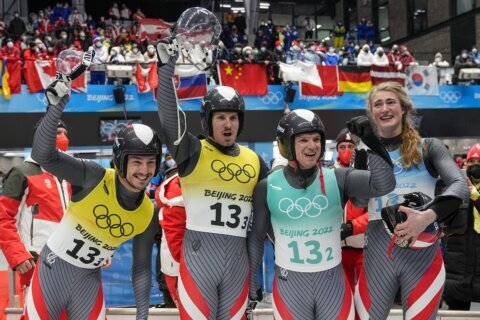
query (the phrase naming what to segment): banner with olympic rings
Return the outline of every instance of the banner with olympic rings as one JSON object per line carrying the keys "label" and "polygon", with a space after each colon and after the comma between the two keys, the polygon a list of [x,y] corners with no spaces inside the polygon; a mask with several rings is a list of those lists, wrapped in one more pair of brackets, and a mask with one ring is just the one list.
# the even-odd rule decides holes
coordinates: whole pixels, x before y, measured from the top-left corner
{"label": "banner with olympic rings", "polygon": [[[480,108],[480,86],[440,86],[439,96],[410,96],[416,109],[475,108]],[[123,104],[116,104],[113,93],[116,86],[112,85],[89,85],[86,93],[73,93],[70,101],[65,110],[67,112],[123,112]],[[346,92],[338,96],[300,96],[298,86],[291,87],[297,90],[293,102],[289,104],[290,109],[304,108],[308,109],[331,110],[365,109],[367,93],[350,93]],[[13,95],[9,101],[0,96],[0,113],[35,113],[44,112],[47,102],[43,92],[31,94],[24,87],[19,94]],[[284,110],[285,88],[280,85],[269,85],[267,94],[263,96],[244,96],[247,110]],[[127,112],[157,112],[157,103],[154,99],[152,92],[139,94],[136,85],[127,85],[125,93],[125,105]],[[179,101],[181,108],[185,111],[200,111],[201,99]]]}

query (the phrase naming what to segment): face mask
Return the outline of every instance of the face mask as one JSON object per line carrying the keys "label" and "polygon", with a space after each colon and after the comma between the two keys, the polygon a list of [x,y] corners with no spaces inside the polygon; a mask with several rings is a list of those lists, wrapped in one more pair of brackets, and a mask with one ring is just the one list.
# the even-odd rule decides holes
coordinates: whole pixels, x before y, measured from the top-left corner
{"label": "face mask", "polygon": [[165,161],[168,168],[171,168],[175,166],[175,162],[174,159],[169,159]]}
{"label": "face mask", "polygon": [[292,47],[293,50],[297,52],[301,50],[300,49],[299,47],[295,45],[295,46]]}
{"label": "face mask", "polygon": [[345,166],[349,166],[352,154],[352,150],[346,149],[348,150],[345,150],[339,151],[338,156],[339,161]]}
{"label": "face mask", "polygon": [[54,48],[50,47],[48,48],[48,52],[52,53],[54,50]]}
{"label": "face mask", "polygon": [[247,56],[252,54],[252,52],[250,51],[246,51],[245,53]]}
{"label": "face mask", "polygon": [[241,51],[241,48],[235,48],[235,52],[238,53],[242,52]]}
{"label": "face mask", "polygon": [[56,142],[56,148],[64,152],[66,152],[69,146],[69,142],[68,138],[64,135],[63,134],[61,135],[57,135]]}
{"label": "face mask", "polygon": [[27,38],[26,36],[22,36],[21,39],[21,40],[25,42]]}
{"label": "face mask", "polygon": [[149,54],[153,54],[154,53],[154,49],[150,48],[149,50],[148,48],[148,52]]}
{"label": "face mask", "polygon": [[67,40],[67,35],[61,35],[61,38],[65,40],[66,38]]}
{"label": "face mask", "polygon": [[478,184],[480,181],[480,164],[475,164],[468,166],[466,170],[467,175],[474,184]]}
{"label": "face mask", "polygon": [[460,56],[465,59],[465,57],[466,59],[468,55],[465,53],[464,53]]}
{"label": "face mask", "polygon": [[137,48],[135,48],[131,51],[133,51],[133,53],[138,53],[139,49]]}
{"label": "face mask", "polygon": [[266,51],[266,47],[261,47],[260,51],[261,49],[261,52],[265,52]]}
{"label": "face mask", "polygon": [[79,38],[83,40],[85,39],[85,35],[80,35],[80,37]]}
{"label": "face mask", "polygon": [[102,43],[101,42],[97,42],[96,41],[95,46],[98,48],[102,47]]}
{"label": "face mask", "polygon": [[477,53],[477,49],[472,49],[472,53]]}
{"label": "face mask", "polygon": [[283,49],[283,47],[281,46],[277,46],[276,49],[278,51],[282,51]]}
{"label": "face mask", "polygon": [[13,46],[14,46],[12,42],[8,42],[7,45],[8,48],[13,48]]}
{"label": "face mask", "polygon": [[19,14],[15,14],[14,17],[17,18],[19,17]]}
{"label": "face mask", "polygon": [[441,58],[437,58],[439,57],[435,58],[435,62],[438,62],[436,63],[441,62]]}

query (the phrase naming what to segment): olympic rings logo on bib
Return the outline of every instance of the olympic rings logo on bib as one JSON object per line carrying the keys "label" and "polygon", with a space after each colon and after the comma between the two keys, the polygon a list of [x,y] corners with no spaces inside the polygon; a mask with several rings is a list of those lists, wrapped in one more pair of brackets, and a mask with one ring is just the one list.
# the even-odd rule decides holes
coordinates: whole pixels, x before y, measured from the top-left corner
{"label": "olympic rings logo on bib", "polygon": [[96,219],[96,224],[99,228],[104,229],[109,229],[109,234],[116,238],[130,236],[134,231],[134,226],[130,223],[123,223],[119,215],[115,214],[109,214],[108,208],[103,205],[98,205],[93,209],[93,213]]}
{"label": "olympic rings logo on bib", "polygon": [[249,164],[246,164],[242,167],[235,163],[230,163],[226,164],[220,160],[214,160],[211,164],[211,168],[214,172],[218,174],[221,179],[225,181],[230,181],[234,178],[241,183],[247,183],[256,176],[256,172],[253,166]]}
{"label": "olympic rings logo on bib", "polygon": [[317,195],[311,200],[305,197],[300,197],[294,202],[289,198],[282,198],[279,203],[279,210],[283,213],[288,214],[286,215],[292,219],[297,219],[301,218],[304,214],[311,218],[315,218],[321,215],[322,211],[328,207],[328,200],[325,196],[321,195]]}

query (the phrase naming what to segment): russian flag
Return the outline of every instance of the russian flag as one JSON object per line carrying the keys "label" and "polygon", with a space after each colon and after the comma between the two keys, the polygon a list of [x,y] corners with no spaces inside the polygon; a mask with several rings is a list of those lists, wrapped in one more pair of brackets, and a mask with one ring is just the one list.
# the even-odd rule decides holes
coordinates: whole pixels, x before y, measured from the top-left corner
{"label": "russian flag", "polygon": [[175,72],[175,82],[178,100],[184,100],[202,98],[207,92],[207,81],[206,74],[200,71],[193,66],[189,65],[177,65]]}

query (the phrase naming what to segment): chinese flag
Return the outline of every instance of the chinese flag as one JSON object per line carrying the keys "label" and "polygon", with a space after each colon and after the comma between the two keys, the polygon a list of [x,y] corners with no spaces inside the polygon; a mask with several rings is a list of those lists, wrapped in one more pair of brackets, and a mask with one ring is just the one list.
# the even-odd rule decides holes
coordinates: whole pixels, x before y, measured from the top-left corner
{"label": "chinese flag", "polygon": [[337,66],[323,66],[317,65],[318,72],[322,82],[323,88],[315,86],[311,84],[305,82],[301,82],[300,86],[301,94],[311,96],[331,96],[344,94],[339,91],[339,81],[338,70]]}
{"label": "chinese flag", "polygon": [[264,95],[268,94],[266,66],[257,64],[218,64],[218,72],[221,85],[229,86],[237,90],[241,95]]}

